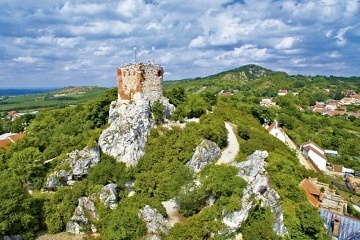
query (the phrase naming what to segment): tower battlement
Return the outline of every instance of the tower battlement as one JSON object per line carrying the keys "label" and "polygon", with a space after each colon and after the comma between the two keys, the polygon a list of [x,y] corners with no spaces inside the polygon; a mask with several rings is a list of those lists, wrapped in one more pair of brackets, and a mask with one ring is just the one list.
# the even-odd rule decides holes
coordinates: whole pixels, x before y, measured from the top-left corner
{"label": "tower battlement", "polygon": [[148,99],[152,103],[159,99],[163,96],[163,68],[159,65],[150,62],[146,64],[140,62],[140,63],[125,64],[117,69],[118,100],[125,101],[138,100],[136,99],[144,98]]}

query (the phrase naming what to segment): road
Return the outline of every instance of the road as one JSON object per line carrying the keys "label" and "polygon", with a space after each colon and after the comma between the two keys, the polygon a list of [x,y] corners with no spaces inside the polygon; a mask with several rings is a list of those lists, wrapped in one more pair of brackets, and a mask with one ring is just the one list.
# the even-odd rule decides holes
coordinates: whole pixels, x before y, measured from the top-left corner
{"label": "road", "polygon": [[217,164],[221,164],[223,163],[227,164],[233,162],[239,152],[240,147],[236,137],[236,133],[234,131],[234,127],[236,127],[237,126],[228,122],[225,122],[225,126],[228,132],[228,137],[227,135],[228,141],[228,147],[227,147],[223,150],[220,158],[217,162]]}
{"label": "road", "polygon": [[307,169],[316,171],[313,167],[305,158],[300,150],[294,142],[286,135],[286,142],[290,148],[296,151],[296,154],[298,158],[300,163]]}

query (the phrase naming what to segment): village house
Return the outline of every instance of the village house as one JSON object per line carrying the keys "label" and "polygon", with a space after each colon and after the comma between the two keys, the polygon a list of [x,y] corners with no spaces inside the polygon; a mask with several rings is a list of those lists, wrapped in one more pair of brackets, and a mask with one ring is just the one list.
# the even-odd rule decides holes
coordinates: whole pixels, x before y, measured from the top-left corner
{"label": "village house", "polygon": [[284,96],[289,92],[286,90],[281,89],[279,90],[278,91],[278,96]]}
{"label": "village house", "polygon": [[346,185],[350,190],[354,191],[358,194],[360,194],[360,178],[355,176],[351,174],[348,174],[345,179]]}
{"label": "village house", "polygon": [[274,122],[270,125],[267,124],[269,123],[264,123],[264,125],[263,125],[268,132],[273,136],[280,140],[281,141],[285,143],[286,141],[286,135],[284,131],[279,125],[277,122]]}
{"label": "village house", "polygon": [[346,96],[349,97],[354,96],[352,95],[356,95],[356,92],[355,91],[350,89],[351,90],[342,91],[341,93]]}
{"label": "village house", "polygon": [[313,142],[309,141],[304,143],[300,146],[300,149],[304,155],[310,162],[314,167],[322,171],[326,171],[327,158],[326,158],[324,150]]}
{"label": "village house", "polygon": [[328,184],[323,183],[319,182],[317,178],[305,178],[299,183],[300,187],[305,193],[307,198],[312,205],[318,208],[324,209],[330,212],[341,214],[344,214],[344,207],[346,210],[347,203],[345,199],[339,195],[337,195],[335,190],[331,189]]}
{"label": "village house", "polygon": [[25,137],[25,134],[23,133],[7,133],[0,135],[0,147],[7,149],[9,146],[10,145],[21,139]]}
{"label": "village house", "polygon": [[264,99],[262,99],[261,103],[260,101],[260,106],[270,107],[271,106],[276,106],[276,102],[273,102],[272,99],[266,98]]}

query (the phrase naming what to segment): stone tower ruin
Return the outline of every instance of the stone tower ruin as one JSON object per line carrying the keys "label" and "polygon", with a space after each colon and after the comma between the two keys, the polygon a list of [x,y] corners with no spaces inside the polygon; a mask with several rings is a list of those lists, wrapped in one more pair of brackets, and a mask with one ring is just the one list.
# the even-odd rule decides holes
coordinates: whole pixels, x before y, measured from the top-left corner
{"label": "stone tower ruin", "polygon": [[142,98],[147,99],[152,103],[159,99],[163,96],[163,68],[159,65],[155,64],[154,62],[145,64],[139,63],[125,64],[117,69],[118,98],[119,101],[130,101],[140,99]]}

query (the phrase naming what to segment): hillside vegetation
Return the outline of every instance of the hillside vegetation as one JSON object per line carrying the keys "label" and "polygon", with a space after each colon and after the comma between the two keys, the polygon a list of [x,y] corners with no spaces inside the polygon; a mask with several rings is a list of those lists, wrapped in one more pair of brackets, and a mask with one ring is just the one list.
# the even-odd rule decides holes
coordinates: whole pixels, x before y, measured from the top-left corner
{"label": "hillside vegetation", "polygon": [[[54,171],[70,151],[96,145],[101,131],[107,127],[108,113],[111,101],[118,99],[116,89],[108,89],[100,96],[78,106],[43,111],[34,118],[27,120],[26,137],[10,146],[8,150],[0,149],[0,235],[25,234],[26,239],[33,239],[40,230],[55,233],[64,231],[81,197],[96,193],[107,183],[116,183],[119,188],[117,209],[112,210],[96,202],[100,221],[90,219],[100,233],[99,239],[143,239],[146,234],[146,225],[138,216],[138,210],[146,205],[156,208],[164,217],[167,213],[160,202],[175,198],[180,204],[179,209],[184,221],[175,225],[163,239],[233,239],[240,231],[245,239],[280,239],[272,230],[274,217],[269,208],[261,207],[260,203],[252,209],[248,219],[236,233],[228,232],[221,220],[224,213],[241,209],[241,199],[246,182],[236,175],[238,170],[231,166],[210,164],[198,174],[193,174],[186,165],[202,139],[212,140],[222,148],[227,146],[227,134],[224,121],[237,125],[237,136],[241,149],[235,161],[242,162],[256,150],[265,150],[269,153],[267,169],[271,186],[280,194],[285,224],[289,233],[283,239],[329,239],[318,211],[307,200],[298,183],[305,177],[316,177],[325,182],[330,181],[324,176],[306,169],[300,164],[294,152],[284,144],[269,134],[262,126],[262,122],[278,120],[298,145],[310,139],[322,147],[339,150],[340,158],[330,160],[360,170],[359,155],[360,119],[343,116],[327,117],[308,111],[301,112],[296,108],[299,104],[305,109],[316,101],[325,100],[349,88],[360,92],[360,78],[293,76],[280,72],[274,72],[255,65],[249,65],[204,78],[164,83],[165,94],[176,107],[170,119],[182,122],[189,118],[200,118],[199,123],[191,122],[184,128],[163,126],[161,114],[157,115],[157,127],[152,129],[147,141],[145,153],[136,166],[127,168],[108,155],[101,153],[100,163],[90,169],[87,178],[78,181],[72,186],[61,186],[55,193],[41,192],[47,176]],[[273,96],[280,108],[261,107],[259,103],[264,96]],[[135,195],[127,198],[129,191],[123,185],[130,181],[134,182]],[[299,94],[277,97],[278,89],[286,89]],[[211,196],[217,200],[210,206],[206,203]],[[217,94],[222,91],[231,91],[232,95]],[[59,95],[69,93],[51,93]]]}
{"label": "hillside vegetation", "polygon": [[68,87],[51,92],[47,93],[25,95],[12,97],[7,97],[0,100],[0,112],[13,111],[11,110],[20,111],[24,111],[28,112],[31,110],[39,110],[52,108],[55,109],[65,107],[72,105],[82,104],[86,102],[103,94],[107,89],[93,86],[89,87]]}

